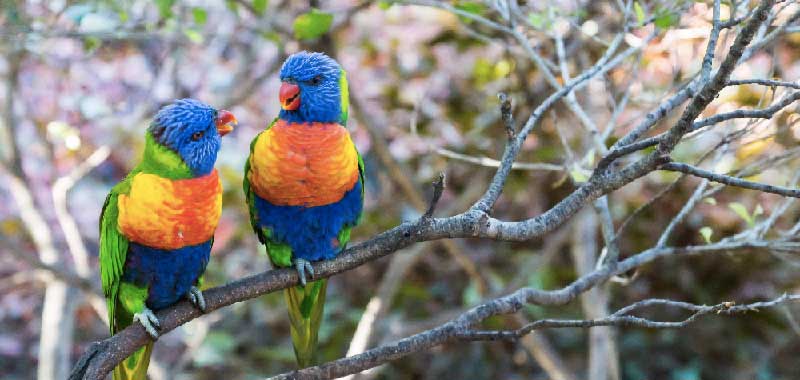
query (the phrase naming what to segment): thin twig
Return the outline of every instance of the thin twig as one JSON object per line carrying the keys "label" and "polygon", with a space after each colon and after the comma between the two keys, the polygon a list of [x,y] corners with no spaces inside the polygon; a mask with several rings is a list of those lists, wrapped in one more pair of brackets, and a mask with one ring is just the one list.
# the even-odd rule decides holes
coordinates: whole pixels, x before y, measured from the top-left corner
{"label": "thin twig", "polygon": [[800,189],[794,189],[771,185],[753,182],[730,176],[719,174],[692,166],[684,163],[669,162],[660,166],[660,169],[665,170],[681,172],[710,180],[711,181],[733,186],[770,193],[796,198],[800,198]]}

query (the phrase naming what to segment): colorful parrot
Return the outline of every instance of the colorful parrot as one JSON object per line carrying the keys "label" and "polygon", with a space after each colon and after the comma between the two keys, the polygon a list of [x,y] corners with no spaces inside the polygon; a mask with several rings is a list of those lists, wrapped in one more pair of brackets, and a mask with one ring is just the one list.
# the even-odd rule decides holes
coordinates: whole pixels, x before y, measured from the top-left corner
{"label": "colorful parrot", "polygon": [[295,267],[302,285],[285,290],[295,354],[299,366],[306,367],[313,363],[316,350],[317,336],[322,317],[327,283],[325,279],[307,283],[306,275],[314,276],[311,262],[333,259],[344,249],[350,238],[351,229],[360,221],[364,196],[364,164],[345,127],[348,114],[348,86],[345,72],[336,61],[322,53],[299,52],[289,57],[280,70],[281,85],[278,97],[282,108],[277,118],[253,139],[246,165],[243,187],[250,213],[251,223],[260,242],[265,245],[272,264],[278,267]]}
{"label": "colorful parrot", "polygon": [[[204,271],[209,259],[214,234],[221,212],[221,183],[214,166],[220,146],[220,137],[230,132],[236,124],[236,118],[229,111],[219,111],[192,98],[175,101],[159,110],[146,132],[144,153],[141,162],[120,182],[112,188],[105,201],[100,220],[100,268],[103,291],[107,300],[111,335],[138,321],[155,340],[160,324],[153,311],[167,307],[186,297],[201,310],[205,311],[205,301],[199,289]],[[112,373],[115,380],[145,380],[152,346],[152,341],[121,363]]]}

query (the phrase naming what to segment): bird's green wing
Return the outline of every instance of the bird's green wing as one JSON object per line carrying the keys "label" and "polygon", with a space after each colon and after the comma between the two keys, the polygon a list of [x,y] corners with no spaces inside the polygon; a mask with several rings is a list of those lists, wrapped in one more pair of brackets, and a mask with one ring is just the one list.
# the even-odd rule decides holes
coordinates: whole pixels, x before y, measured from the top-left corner
{"label": "bird's green wing", "polygon": [[359,180],[361,183],[361,197],[362,203],[364,200],[365,188],[366,184],[365,169],[365,164],[363,160],[363,158],[357,150],[356,151],[358,159]]}
{"label": "bird's green wing", "polygon": [[243,190],[250,217],[250,223],[260,242],[264,245],[265,239],[264,233],[262,232],[258,222],[258,215],[255,204],[255,195],[250,184],[249,175],[251,170],[251,166],[250,162],[252,157],[255,144],[261,134],[260,132],[252,141],[250,145],[250,153],[246,161],[244,169],[243,186]]}
{"label": "bird's green wing", "polygon": [[116,312],[120,283],[129,243],[128,239],[118,230],[118,196],[130,192],[130,180],[126,178],[112,189],[105,201],[100,218],[100,238],[99,257],[102,287],[106,298],[111,331],[112,335],[118,330],[115,321]]}
{"label": "bird's green wing", "polygon": [[340,119],[340,123],[342,126],[346,126],[349,114],[349,87],[347,79],[346,71],[342,68],[340,71],[339,83],[340,91],[340,106],[341,110]]}
{"label": "bird's green wing", "polygon": [[[263,131],[252,140],[250,147],[250,154],[245,164],[243,183],[243,190],[249,213],[251,225],[260,242],[266,246],[268,255],[274,266],[281,267],[288,267],[292,265],[291,260],[292,253],[289,245],[272,240],[272,230],[264,226],[262,226],[258,218],[258,212],[255,202],[255,194],[250,184],[249,177],[251,169],[250,164],[250,160],[254,152],[254,148],[257,141]],[[274,125],[278,118],[275,118],[265,130],[266,131]]]}
{"label": "bird's green wing", "polygon": [[[345,223],[338,235],[337,239],[343,250],[345,248],[350,239],[350,234],[353,227],[359,224],[363,215],[363,210],[359,214],[358,218],[350,223]],[[364,198],[366,181],[365,180],[365,167],[363,159],[361,155],[356,151],[358,159],[359,181],[361,185],[361,201],[363,205]]]}

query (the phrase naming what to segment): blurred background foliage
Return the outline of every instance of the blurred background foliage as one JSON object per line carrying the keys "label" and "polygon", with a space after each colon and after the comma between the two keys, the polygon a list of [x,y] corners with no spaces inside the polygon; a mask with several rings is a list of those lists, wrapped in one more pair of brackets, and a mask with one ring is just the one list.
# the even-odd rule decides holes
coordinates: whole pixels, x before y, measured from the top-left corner
{"label": "blurred background foliage", "polygon": [[[278,114],[278,67],[287,54],[303,49],[327,51],[348,70],[353,109],[348,127],[366,160],[368,180],[365,219],[352,235],[357,242],[417,215],[438,172],[447,172],[448,183],[438,213],[461,211],[480,195],[495,169],[451,158],[452,153],[497,158],[506,139],[499,118],[497,94],[502,91],[514,98],[516,119],[525,120],[535,106],[552,92],[531,61],[509,42],[471,21],[440,10],[381,1],[171,0],[77,1],[4,0],[0,9],[3,123],[0,150],[8,172],[21,174],[49,230],[28,231],[10,186],[0,188],[0,378],[27,379],[35,377],[41,330],[42,292],[51,277],[19,256],[38,256],[33,234],[49,234],[58,253],[56,265],[71,271],[75,264],[52,202],[51,187],[101,147],[111,147],[110,156],[76,183],[66,200],[89,255],[90,278],[97,284],[97,222],[105,194],[138,161],[149,116],[173,98],[193,97],[235,113],[241,126],[224,140],[217,164],[224,180],[224,208],[206,278],[209,287],[267,269],[269,265],[249,226],[241,190],[242,169],[251,138]],[[523,286],[556,289],[577,277],[569,252],[579,242],[572,221],[544,239],[521,243],[470,240],[421,244],[331,279],[321,340],[323,360],[344,357],[366,305],[377,293],[385,297],[369,346],[400,338],[441,322],[485,298]],[[619,329],[616,334],[623,379],[793,379],[800,375],[800,329],[786,316],[800,312],[796,305],[774,312],[753,313],[733,318],[707,316],[684,330]],[[153,379],[255,379],[294,368],[282,295],[276,293],[206,315],[161,338],[155,348]],[[617,125],[609,144],[699,69],[709,29],[710,7],[705,1],[635,3],[639,23],[653,16],[662,32],[640,55],[591,83],[579,96],[598,125]],[[677,260],[660,260],[643,268],[629,285],[609,285],[612,309],[646,298],[659,297],[708,304],[728,300],[751,301],[800,290],[797,259],[763,256],[708,255]],[[527,142],[518,161],[554,164],[555,169],[514,171],[493,213],[498,219],[519,220],[547,210],[587,177],[596,156],[573,114],[560,105],[550,112]],[[385,379],[528,379],[547,378],[526,345],[498,342],[447,346],[392,362],[367,376]],[[527,2],[531,38],[543,56],[553,56],[554,46],[548,35],[555,27],[570,30],[565,41],[570,71],[577,73],[600,57],[621,20],[613,2]],[[673,245],[703,244],[735,233],[770,213],[781,197],[725,188],[701,204],[675,232]],[[619,242],[623,256],[651,247],[698,183],[688,178],[631,219]],[[718,164],[729,171],[798,147],[797,110],[790,107],[753,138],[733,142],[735,151]],[[799,79],[800,33],[791,33],[737,70],[739,77]],[[611,195],[612,215],[617,226],[679,176],[657,171]],[[82,293],[72,292],[67,300],[74,305],[74,337],[67,350],[72,362],[94,341],[108,336],[106,325]],[[541,332],[573,373],[585,371],[588,333],[578,328]],[[762,106],[771,100],[772,91],[763,87],[743,86],[726,89],[706,114]],[[583,318],[579,302],[559,308],[527,307],[524,318]],[[785,166],[769,167],[755,175],[761,182],[783,184],[797,171],[793,155]],[[692,163],[706,151],[710,140],[700,138],[681,145],[674,158]],[[496,11],[480,1],[452,1],[459,10],[491,17]],[[488,327],[516,326],[521,321],[511,317],[490,320]],[[685,314],[655,309],[650,316],[673,321]],[[620,115],[610,113],[626,91],[628,106]],[[394,266],[403,266],[394,285],[383,276]],[[631,31],[629,44],[638,42],[653,29]],[[777,225],[789,227],[798,219],[794,208]],[[678,116],[670,114],[658,127],[664,129]]]}

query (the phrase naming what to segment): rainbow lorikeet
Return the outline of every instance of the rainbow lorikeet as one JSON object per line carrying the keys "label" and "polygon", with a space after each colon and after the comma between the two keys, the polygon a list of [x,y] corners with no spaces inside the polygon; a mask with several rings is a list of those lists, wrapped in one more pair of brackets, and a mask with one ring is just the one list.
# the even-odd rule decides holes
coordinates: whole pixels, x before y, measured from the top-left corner
{"label": "rainbow lorikeet", "polygon": [[[214,234],[221,212],[221,183],[214,165],[220,146],[220,137],[230,132],[236,123],[235,117],[228,111],[219,111],[194,99],[181,99],[160,109],[147,130],[142,160],[124,179],[112,188],[105,201],[100,220],[100,268],[103,291],[107,300],[111,335],[138,321],[155,340],[158,336],[159,322],[152,310],[166,308],[185,296],[204,312],[205,301],[198,287],[209,258]],[[145,380],[152,347],[151,342],[124,361],[113,371],[114,380]]]}
{"label": "rainbow lorikeet", "polygon": [[348,114],[348,86],[345,72],[336,61],[322,53],[299,52],[289,57],[280,70],[281,85],[278,97],[282,108],[278,117],[252,141],[246,166],[243,186],[250,213],[251,223],[260,242],[265,245],[271,262],[278,267],[295,267],[299,275],[301,285],[284,290],[291,324],[291,334],[298,363],[302,368],[313,363],[326,292],[326,280],[307,282],[306,275],[314,276],[311,262],[335,258],[349,242],[351,229],[360,221],[364,195],[364,164],[345,127]]}

